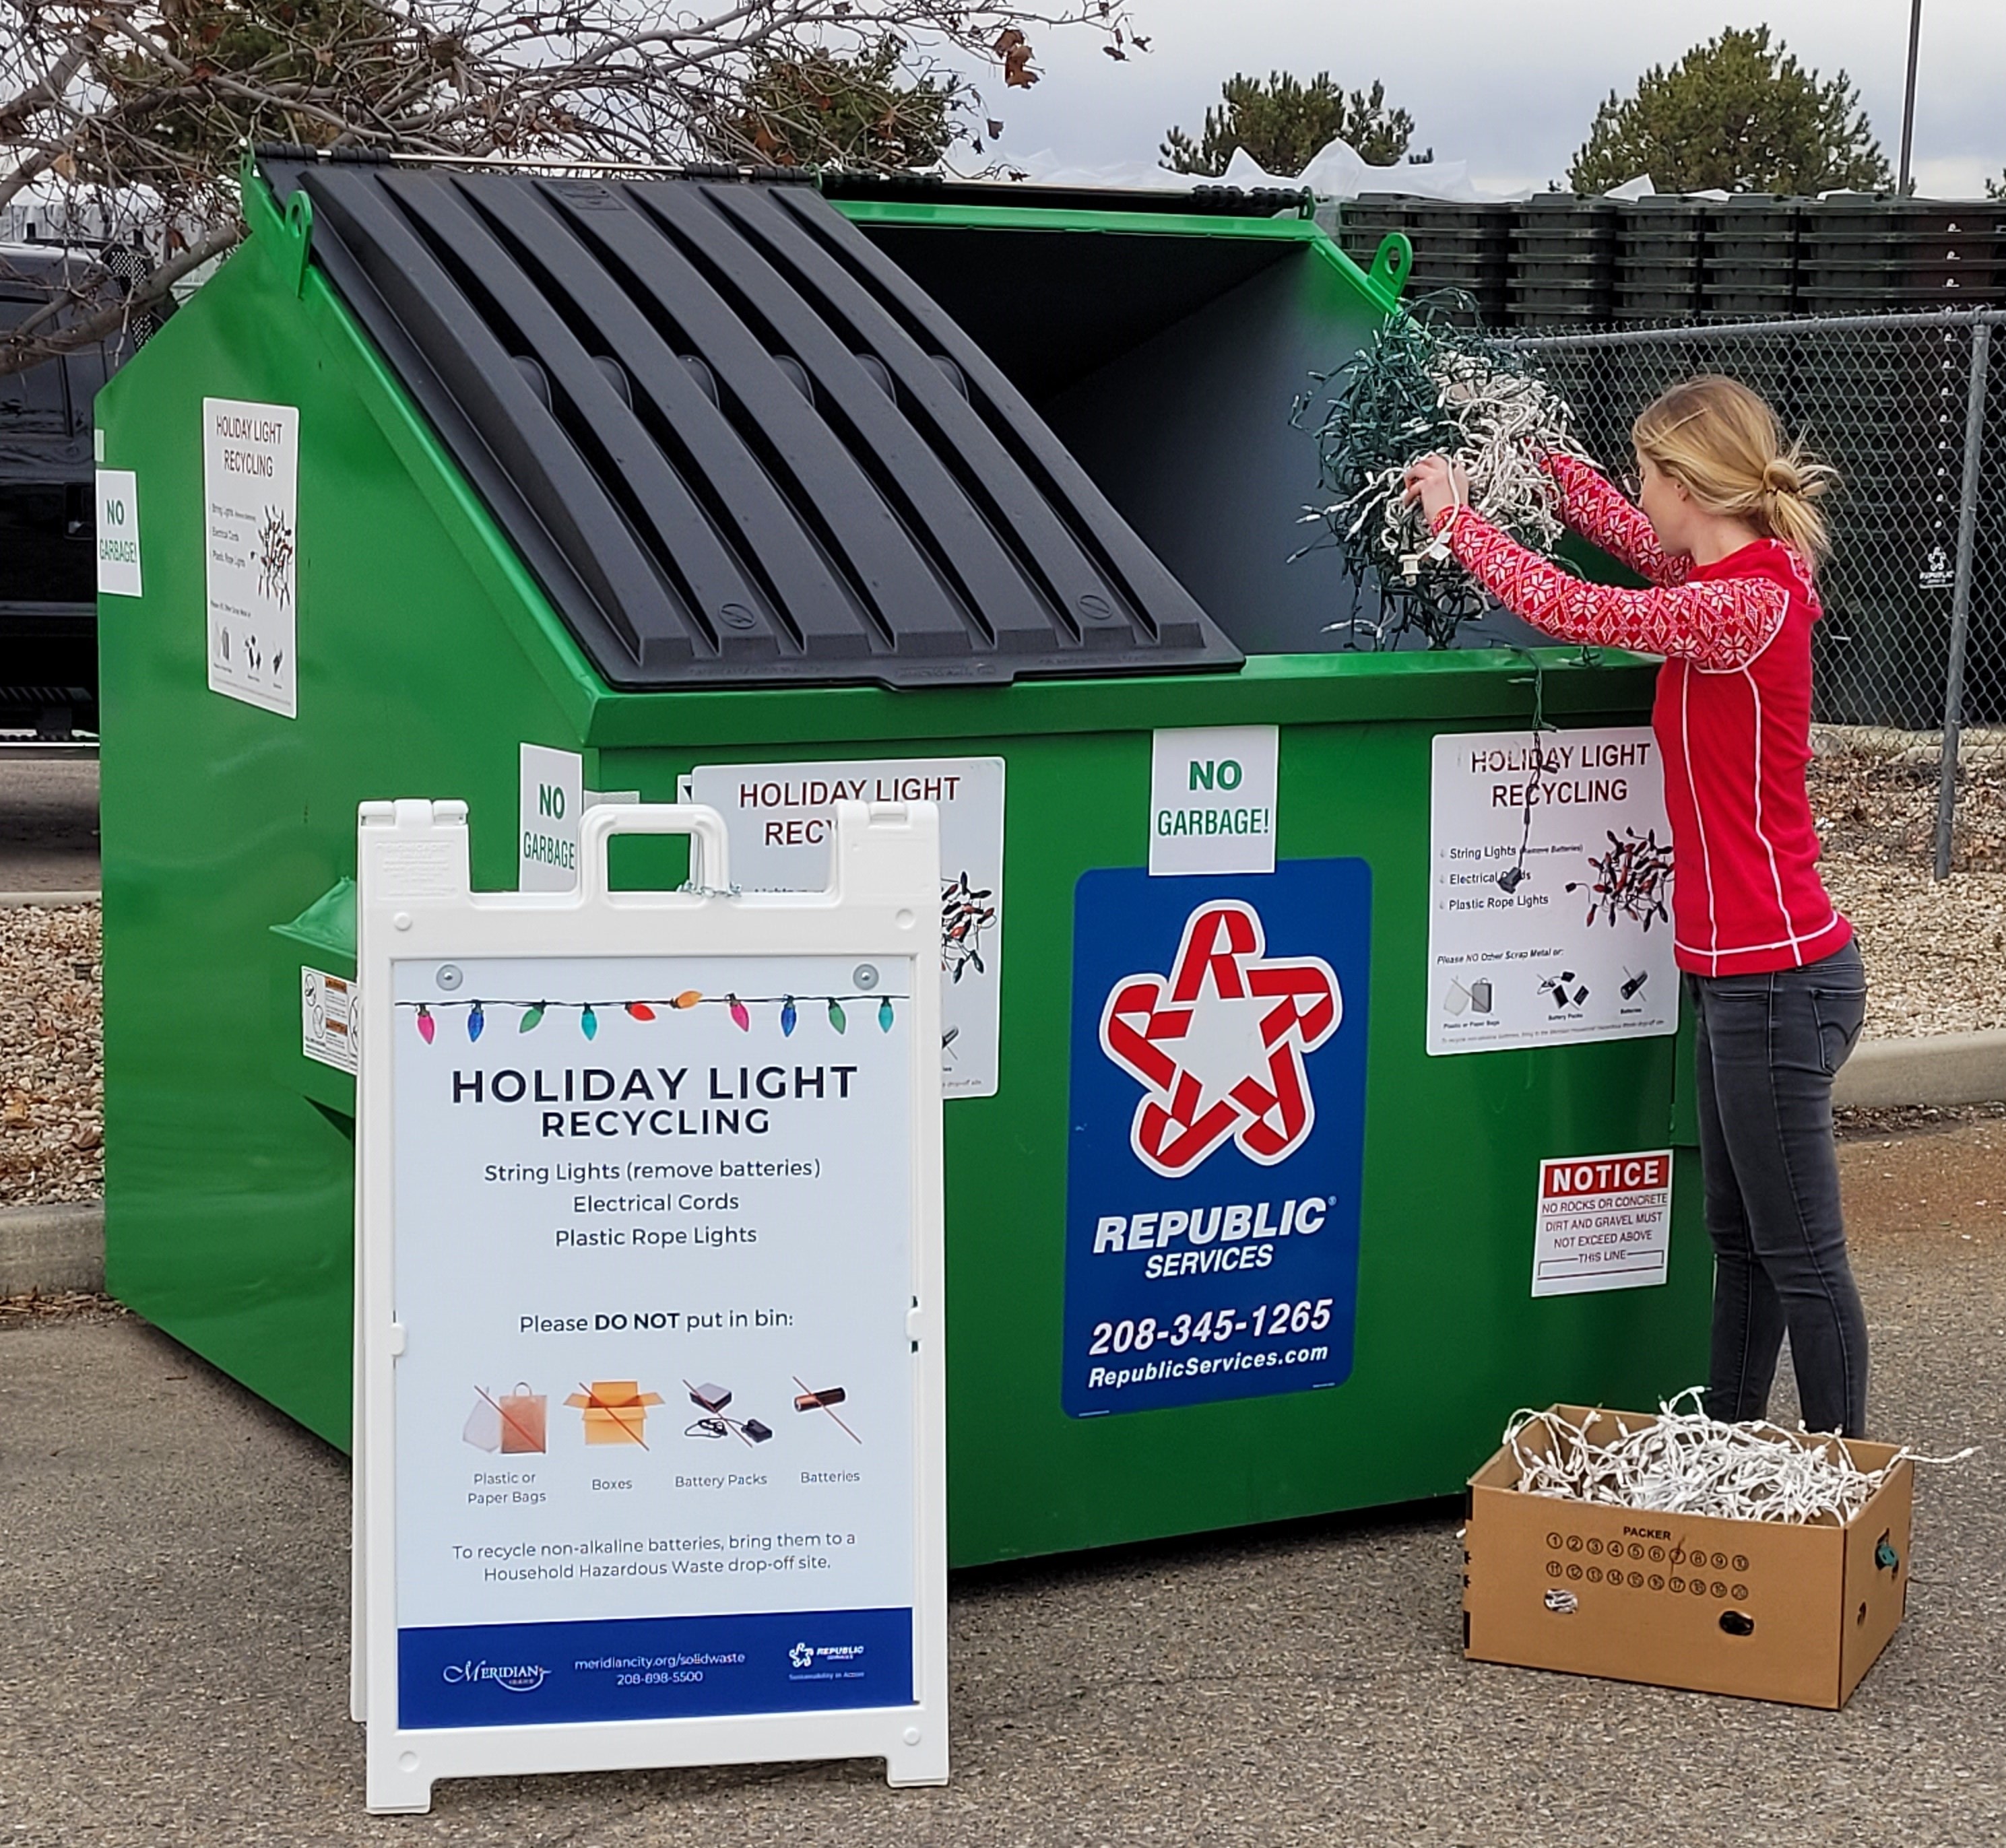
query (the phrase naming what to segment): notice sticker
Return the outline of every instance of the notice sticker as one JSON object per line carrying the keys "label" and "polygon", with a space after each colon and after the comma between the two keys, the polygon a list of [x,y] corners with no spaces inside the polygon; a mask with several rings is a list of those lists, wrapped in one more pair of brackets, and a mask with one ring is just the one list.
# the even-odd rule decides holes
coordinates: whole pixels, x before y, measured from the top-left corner
{"label": "notice sticker", "polygon": [[142,595],[141,559],[135,473],[100,469],[96,473],[97,590],[100,593],[136,597]]}
{"label": "notice sticker", "polygon": [[298,410],[294,407],[205,398],[202,403],[209,684],[210,690],[289,718],[297,717],[296,604],[297,555]]}
{"label": "notice sticker", "polygon": [[1152,876],[1225,873],[1272,873],[1274,869],[1279,729],[1273,725],[1160,729],[1153,733],[1148,869]]}
{"label": "notice sticker", "polygon": [[303,964],[301,969],[302,1055],[354,1076],[358,1070],[355,1009],[356,990],[353,982]]}
{"label": "notice sticker", "polygon": [[1541,1162],[1532,1295],[1539,1297],[1663,1284],[1666,1281],[1671,1216],[1672,1152],[1666,1151],[1551,1159]]}

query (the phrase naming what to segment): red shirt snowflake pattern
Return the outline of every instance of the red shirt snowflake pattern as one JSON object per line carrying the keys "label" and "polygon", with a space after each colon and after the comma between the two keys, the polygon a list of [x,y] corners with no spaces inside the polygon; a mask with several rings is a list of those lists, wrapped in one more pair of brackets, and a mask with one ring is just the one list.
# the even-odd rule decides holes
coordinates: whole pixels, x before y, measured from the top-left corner
{"label": "red shirt snowflake pattern", "polygon": [[1678,868],[1672,892],[1677,961],[1701,975],[1756,973],[1801,965],[1834,953],[1851,940],[1851,925],[1835,911],[1818,873],[1818,844],[1804,776],[1811,755],[1811,627],[1821,613],[1814,585],[1798,556],[1777,540],[1763,539],[1708,567],[1665,556],[1645,516],[1592,469],[1559,456],[1546,464],[1561,486],[1568,524],[1654,581],[1645,590],[1588,584],[1536,557],[1466,507],[1445,511],[1434,527],[1452,553],[1500,603],[1562,640],[1663,655],[1653,713]]}

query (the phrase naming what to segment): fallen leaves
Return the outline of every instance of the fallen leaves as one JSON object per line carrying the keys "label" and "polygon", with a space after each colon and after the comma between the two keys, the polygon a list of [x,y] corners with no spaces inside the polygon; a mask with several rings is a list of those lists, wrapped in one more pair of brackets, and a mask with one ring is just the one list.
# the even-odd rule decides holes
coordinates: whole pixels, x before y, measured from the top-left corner
{"label": "fallen leaves", "polygon": [[94,905],[45,910],[33,907],[0,911],[0,1207],[93,1200],[102,1194],[103,1087],[99,912]]}

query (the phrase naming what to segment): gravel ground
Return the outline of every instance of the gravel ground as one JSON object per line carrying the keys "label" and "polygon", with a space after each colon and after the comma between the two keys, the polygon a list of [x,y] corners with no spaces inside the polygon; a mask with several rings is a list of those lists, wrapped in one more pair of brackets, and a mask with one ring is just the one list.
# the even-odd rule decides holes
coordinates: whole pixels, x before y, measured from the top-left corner
{"label": "gravel ground", "polygon": [[90,1200],[102,1196],[102,1063],[99,912],[94,905],[51,910],[31,906],[0,910],[0,1207]]}
{"label": "gravel ground", "polygon": [[347,1717],[348,1474],[343,1459],[135,1319],[31,1318],[0,1331],[6,1413],[0,1436],[0,1841],[40,1848],[649,1848],[685,1843],[730,1848],[1993,1848],[2006,1838],[2006,1580],[1998,1569],[1998,1502],[2006,1427],[2006,1127],[1949,1118],[1916,1132],[1848,1142],[1841,1158],[1874,1346],[1875,1427],[1937,1454],[1980,1444],[1969,1463],[1920,1472],[1909,1618],[1846,1710],[1835,1714],[1468,1663],[1460,1653],[1456,1507],[1427,1505],[959,1575],[950,1589],[955,1780],[944,1790],[891,1792],[872,1763],[445,1783],[430,1816],[370,1819],[361,1811],[359,1731]]}
{"label": "gravel ground", "polygon": [[1821,867],[1835,903],[1855,923],[1870,982],[1867,1033],[1878,1038],[2006,1028],[2006,771],[1993,751],[1962,772],[1951,876],[1940,884],[1930,878],[1938,770],[1916,750],[1890,756],[1840,749],[1819,756],[1808,779],[1825,849]]}

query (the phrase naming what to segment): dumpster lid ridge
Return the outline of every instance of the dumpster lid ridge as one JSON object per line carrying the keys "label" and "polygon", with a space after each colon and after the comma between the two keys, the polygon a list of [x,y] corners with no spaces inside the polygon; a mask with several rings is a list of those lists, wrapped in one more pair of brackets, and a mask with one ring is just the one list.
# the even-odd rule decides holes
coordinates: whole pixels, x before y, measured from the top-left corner
{"label": "dumpster lid ridge", "polygon": [[1237,666],[1242,655],[1117,512],[1018,391],[948,314],[809,186],[730,175],[643,179],[304,160],[274,149],[259,163],[280,202],[304,188],[315,208],[311,256],[371,338],[604,679],[621,690],[872,682],[895,686]]}

